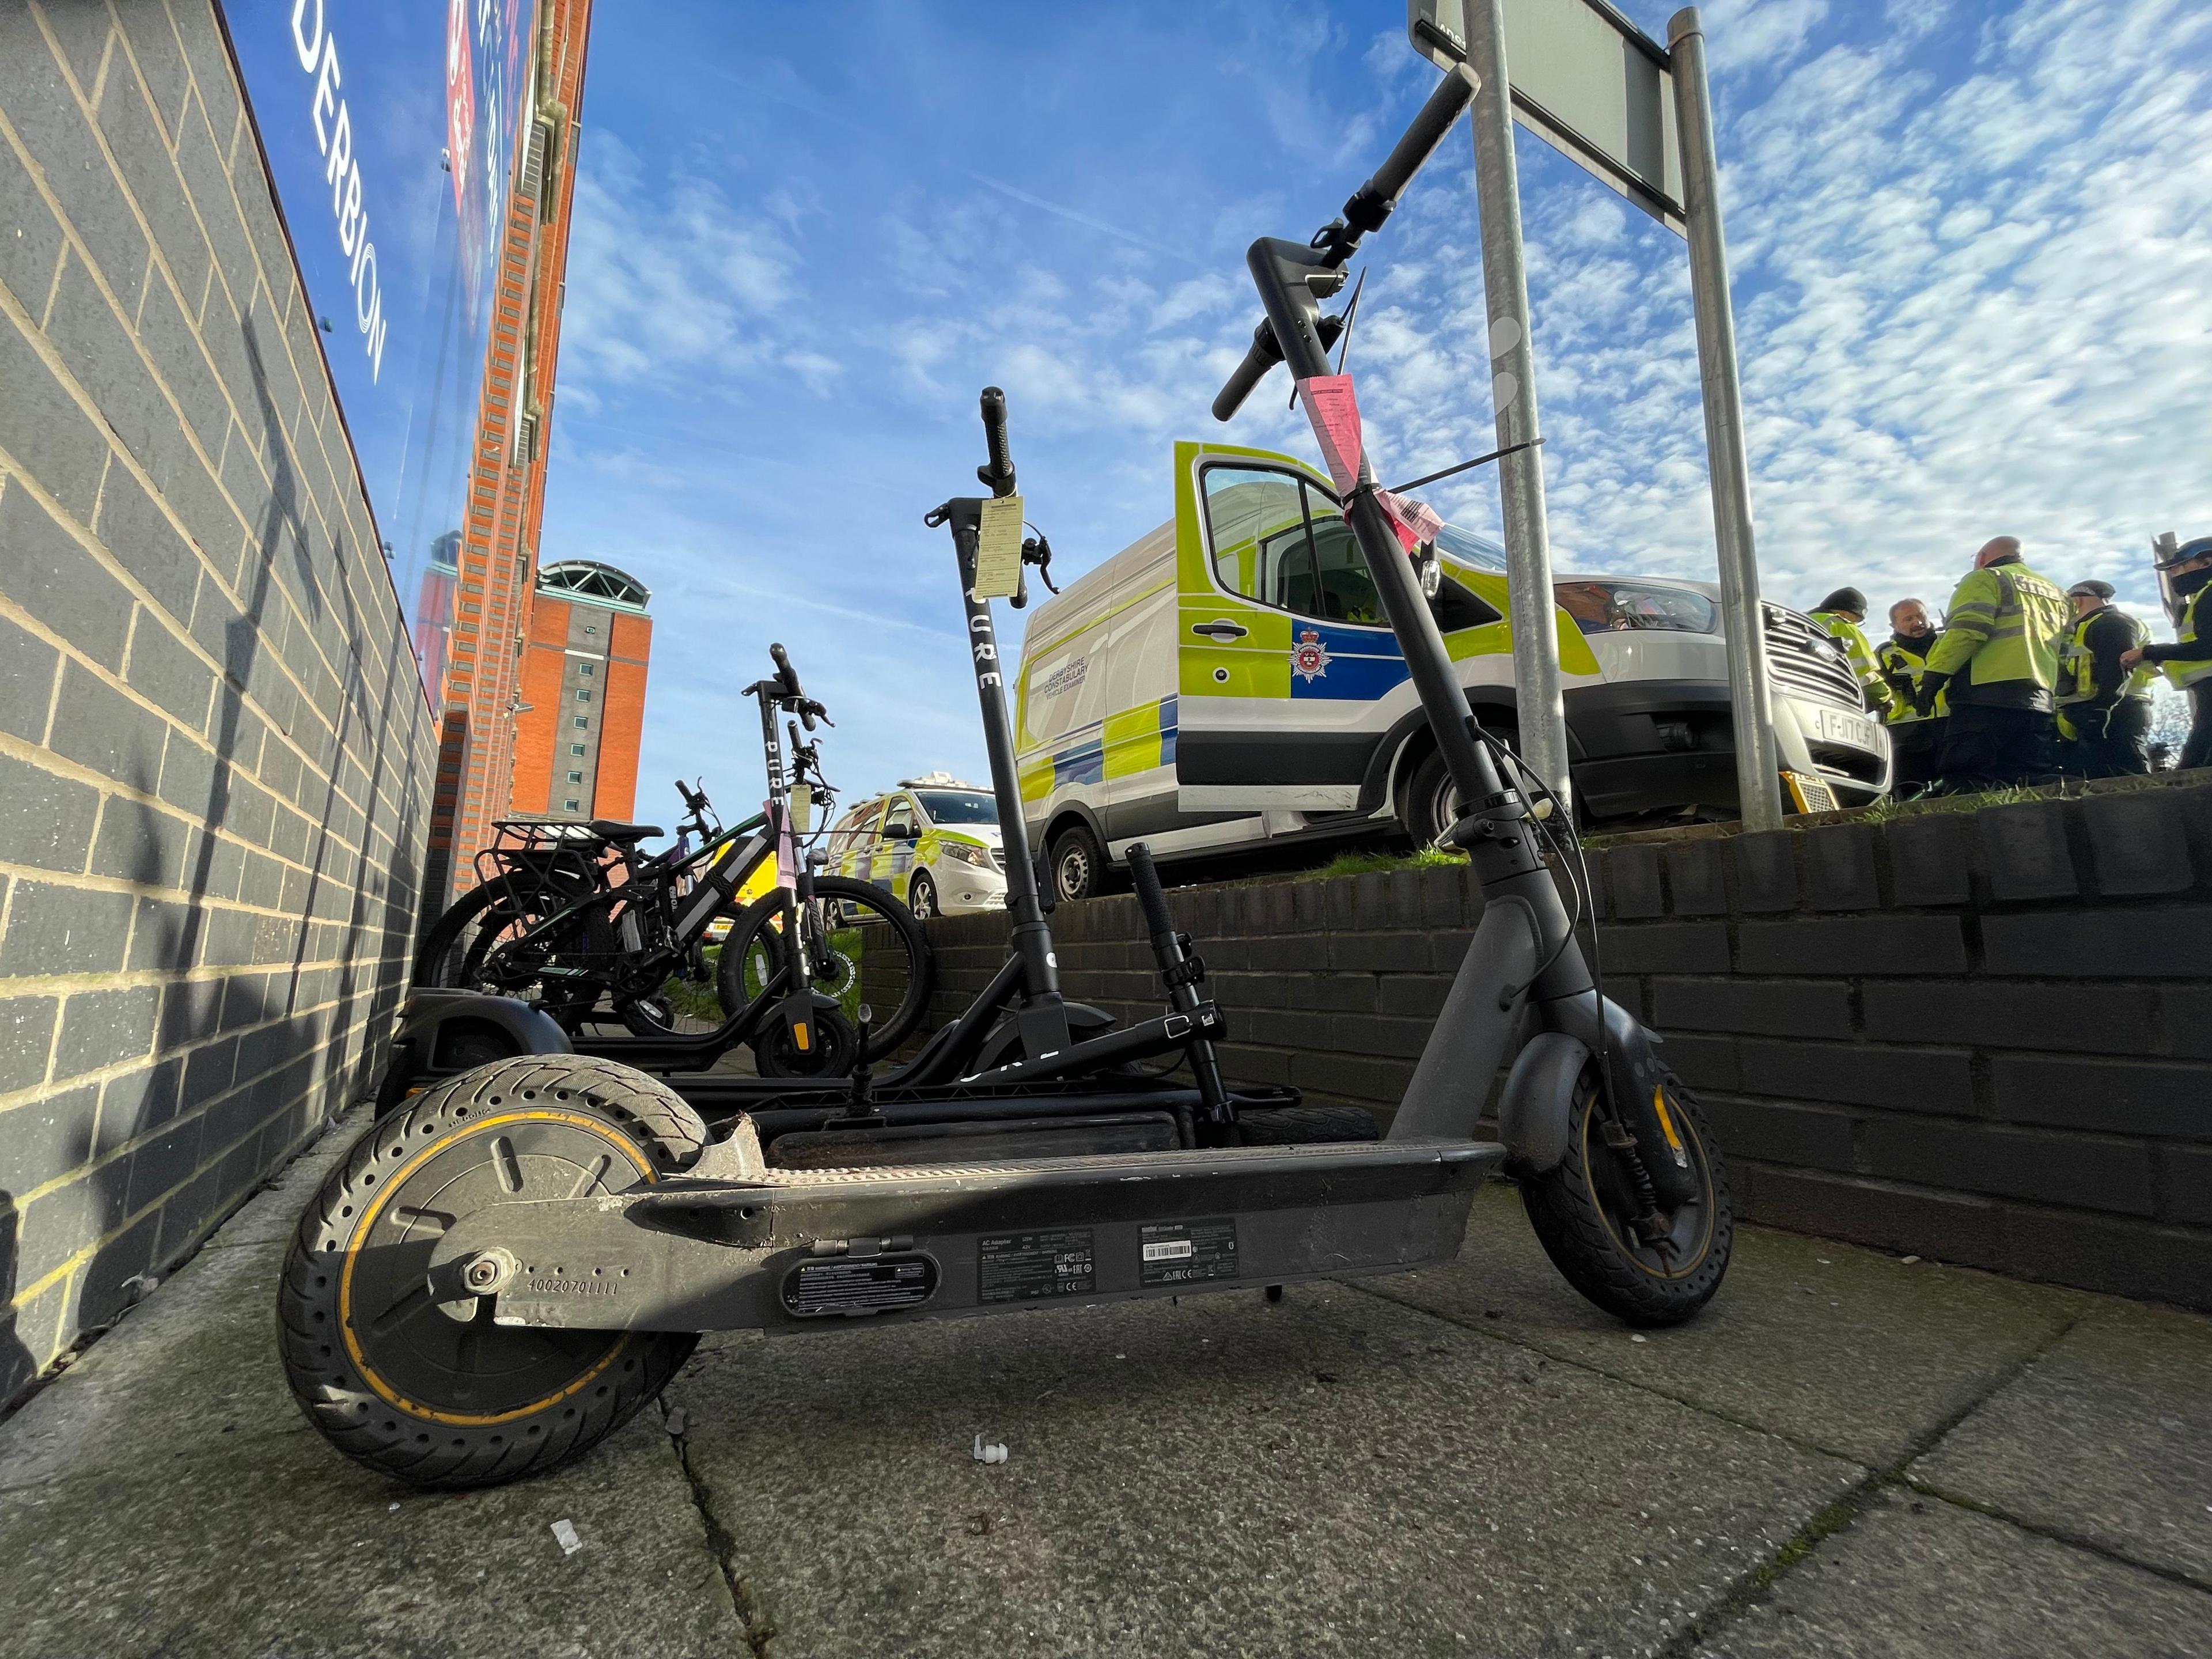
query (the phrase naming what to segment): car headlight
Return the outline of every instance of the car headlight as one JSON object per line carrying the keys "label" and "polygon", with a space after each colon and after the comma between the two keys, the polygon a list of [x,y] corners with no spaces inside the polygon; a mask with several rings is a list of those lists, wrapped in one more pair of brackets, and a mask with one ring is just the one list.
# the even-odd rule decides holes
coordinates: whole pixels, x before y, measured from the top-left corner
{"label": "car headlight", "polygon": [[970,843],[948,842],[944,844],[944,852],[947,857],[980,869],[991,870],[996,867],[990,848]]}

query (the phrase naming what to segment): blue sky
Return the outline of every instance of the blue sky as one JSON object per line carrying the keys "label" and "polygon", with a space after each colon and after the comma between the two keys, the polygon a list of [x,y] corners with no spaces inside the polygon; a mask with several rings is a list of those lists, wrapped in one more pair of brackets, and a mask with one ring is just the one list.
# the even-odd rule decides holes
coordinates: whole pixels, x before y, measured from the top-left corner
{"label": "blue sky", "polygon": [[[1181,436],[1311,447],[1274,383],[1225,429],[1206,410],[1257,314],[1241,253],[1255,235],[1309,234],[1368,172],[1435,77],[1405,44],[1400,3],[802,7],[606,3],[595,18],[542,556],[605,559],[648,583],[658,623],[638,811],[672,811],[669,776],[702,774],[728,812],[758,797],[757,729],[738,695],[780,638],[840,724],[825,754],[848,793],[939,766],[981,779],[981,747],[947,541],[921,514],[973,483],[981,385],[1007,389],[1024,496],[1073,575],[1168,517],[1170,446]],[[1940,602],[1987,536],[2010,532],[2061,581],[2100,573],[2148,611],[2148,538],[2212,525],[2212,16],[2183,0],[2028,0],[2018,5],[1727,0],[1707,7],[1765,591],[1802,606],[1849,580],[1881,605],[1910,592]],[[1523,133],[1522,171],[1553,538],[1560,566],[1711,576],[1712,541],[1682,244]],[[1382,471],[1406,477],[1492,447],[1468,129],[1461,126],[1380,237],[1351,362]],[[1495,496],[1480,482],[1432,497],[1457,522],[1494,528]],[[1656,36],[1672,8],[1627,0],[1624,9]]]}

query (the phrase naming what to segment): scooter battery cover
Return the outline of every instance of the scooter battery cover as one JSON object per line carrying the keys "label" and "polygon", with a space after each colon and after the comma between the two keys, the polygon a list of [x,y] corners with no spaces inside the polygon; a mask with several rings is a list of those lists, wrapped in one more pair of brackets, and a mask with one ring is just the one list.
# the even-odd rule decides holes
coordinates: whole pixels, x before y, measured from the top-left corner
{"label": "scooter battery cover", "polygon": [[823,1170],[959,1164],[1108,1153],[1171,1151],[1178,1145],[1176,1119],[1166,1111],[1113,1114],[793,1132],[776,1137],[767,1149],[769,1164],[781,1168]]}
{"label": "scooter battery cover", "polygon": [[937,1287],[939,1275],[936,1261],[924,1253],[914,1252],[868,1257],[827,1258],[802,1261],[785,1273],[781,1291],[784,1310],[799,1318],[856,1317],[917,1306],[927,1301]]}

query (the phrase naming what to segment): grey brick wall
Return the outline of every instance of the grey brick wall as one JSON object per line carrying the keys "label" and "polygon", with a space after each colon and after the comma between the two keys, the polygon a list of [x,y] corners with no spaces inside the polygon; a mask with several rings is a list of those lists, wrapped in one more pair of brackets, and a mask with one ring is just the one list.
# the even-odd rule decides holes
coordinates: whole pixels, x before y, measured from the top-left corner
{"label": "grey brick wall", "polygon": [[[1663,1052],[1707,1106],[1747,1216],[1788,1227],[2081,1286],[2212,1308],[2212,777],[2192,772],[2159,787],[1873,823],[1819,823],[1770,835],[1673,831],[1593,853],[1606,988],[1668,1038]],[[1461,866],[1318,881],[1286,878],[1173,890],[1170,904],[1206,959],[1231,1031],[1222,1058],[1232,1080],[1297,1085],[1316,1098],[1367,1105],[1388,1121],[1480,908]],[[1063,906],[1053,919],[1066,991],[1128,1018],[1158,1012],[1158,991],[1133,898]],[[932,1025],[951,1018],[1004,958],[1005,919],[990,915],[932,922],[941,969]]]}
{"label": "grey brick wall", "polygon": [[364,1074],[399,996],[418,887],[433,734],[391,582],[221,26],[208,0],[0,0],[0,1403],[76,1338],[128,1305],[134,1276],[163,1271],[309,1135]]}

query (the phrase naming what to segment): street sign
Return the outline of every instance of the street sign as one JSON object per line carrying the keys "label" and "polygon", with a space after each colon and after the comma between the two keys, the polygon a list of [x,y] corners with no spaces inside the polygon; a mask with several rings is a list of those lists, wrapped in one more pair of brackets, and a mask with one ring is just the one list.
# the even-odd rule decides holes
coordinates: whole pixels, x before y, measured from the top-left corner
{"label": "street sign", "polygon": [[[1679,234],[1685,232],[1683,176],[1674,106],[1674,82],[1668,52],[1602,0],[1503,0],[1506,54],[1515,118],[1522,124]],[[1408,27],[1414,46],[1442,69],[1466,58],[1470,38],[1463,0],[1409,0]]]}

